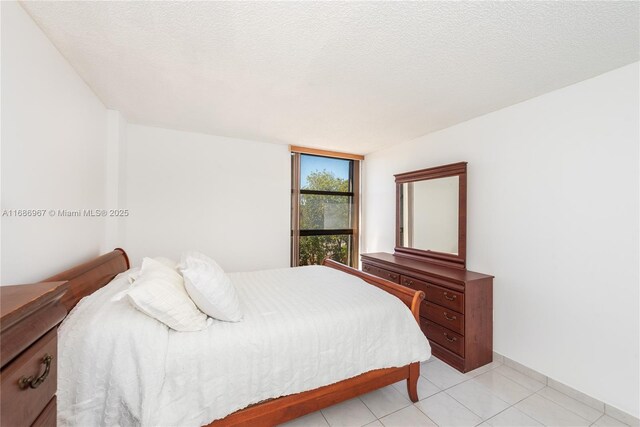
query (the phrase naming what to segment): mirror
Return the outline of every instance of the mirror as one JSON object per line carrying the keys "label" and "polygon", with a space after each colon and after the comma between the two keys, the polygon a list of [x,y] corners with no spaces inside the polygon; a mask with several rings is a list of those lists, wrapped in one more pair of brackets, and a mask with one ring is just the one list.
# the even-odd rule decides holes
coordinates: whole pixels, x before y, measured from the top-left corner
{"label": "mirror", "polygon": [[426,250],[430,250],[458,255],[458,204],[459,176],[442,178],[405,183],[401,187],[401,198],[403,202],[401,206],[402,228],[402,246],[412,248]]}
{"label": "mirror", "polygon": [[457,163],[452,165],[448,165],[396,175],[397,193],[397,209],[396,254],[415,257],[427,258],[449,265],[464,268],[466,244],[466,163]]}

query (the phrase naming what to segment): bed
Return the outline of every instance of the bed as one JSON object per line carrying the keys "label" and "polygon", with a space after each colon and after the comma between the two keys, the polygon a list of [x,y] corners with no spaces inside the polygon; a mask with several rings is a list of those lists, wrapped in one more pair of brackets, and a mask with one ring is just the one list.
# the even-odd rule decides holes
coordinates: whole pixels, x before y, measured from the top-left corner
{"label": "bed", "polygon": [[218,322],[204,331],[190,333],[167,331],[166,327],[131,308],[120,296],[128,284],[129,260],[121,248],[48,279],[69,281],[69,290],[62,300],[68,310],[74,308],[60,328],[58,400],[60,424],[88,424],[97,420],[109,424],[178,425],[275,425],[401,380],[406,380],[410,398],[416,402],[419,362],[431,356],[429,346],[417,325],[420,304],[424,294],[329,260],[318,266],[232,274],[232,280],[245,304],[246,318],[237,324]]}

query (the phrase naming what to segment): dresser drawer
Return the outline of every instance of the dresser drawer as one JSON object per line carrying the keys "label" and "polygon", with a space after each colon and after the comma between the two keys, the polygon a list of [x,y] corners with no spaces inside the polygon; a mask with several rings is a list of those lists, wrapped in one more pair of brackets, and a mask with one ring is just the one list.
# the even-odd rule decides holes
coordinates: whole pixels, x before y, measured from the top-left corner
{"label": "dresser drawer", "polygon": [[460,292],[455,291],[430,284],[428,284],[425,292],[426,296],[425,299],[428,301],[461,313],[464,313],[464,294]]}
{"label": "dresser drawer", "polygon": [[460,335],[435,323],[421,319],[420,325],[422,330],[429,340],[433,341],[441,345],[447,349],[463,357],[464,357],[464,338]]}
{"label": "dresser drawer", "polygon": [[[57,375],[57,329],[54,328],[37,341],[14,360],[3,368],[1,372],[0,386],[2,396],[0,422],[1,426],[27,426],[32,424],[48,405],[56,393]],[[29,387],[21,388],[19,384],[20,380],[31,376],[33,379],[44,378],[39,384],[32,383],[36,388]],[[51,356],[49,364],[45,363],[46,356]],[[49,366],[48,373],[45,375],[47,365]]]}
{"label": "dresser drawer", "polygon": [[368,264],[363,264],[363,271],[390,281],[396,283],[400,284],[400,275],[391,271],[387,270]]}
{"label": "dresser drawer", "polygon": [[424,302],[421,309],[421,316],[426,317],[427,320],[437,323],[459,334],[464,335],[464,315],[433,303],[428,302]]}
{"label": "dresser drawer", "polygon": [[[401,279],[400,284],[413,289],[423,291],[426,295],[427,286],[427,282],[421,281],[417,279],[407,276],[401,274]],[[426,317],[428,309],[427,301],[423,300],[420,307],[420,316]]]}
{"label": "dresser drawer", "polygon": [[55,395],[52,399],[34,422],[31,427],[56,427],[57,423],[57,404]]}
{"label": "dresser drawer", "polygon": [[426,295],[428,283],[408,276],[402,275],[400,284],[411,288],[414,289],[423,291]]}

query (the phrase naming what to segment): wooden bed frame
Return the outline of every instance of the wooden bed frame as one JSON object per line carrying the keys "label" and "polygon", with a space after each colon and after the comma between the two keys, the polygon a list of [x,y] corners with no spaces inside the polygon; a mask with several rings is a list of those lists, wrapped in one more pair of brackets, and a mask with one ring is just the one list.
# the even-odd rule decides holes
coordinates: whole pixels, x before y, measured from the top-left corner
{"label": "wooden bed frame", "polygon": [[[271,426],[276,425],[402,380],[406,380],[409,397],[414,402],[418,401],[417,384],[421,365],[417,362],[402,367],[373,370],[345,380],[315,389],[258,403],[233,413],[208,425],[207,427],[236,426]],[[69,289],[63,297],[62,302],[69,311],[84,297],[96,291],[108,283],[118,274],[128,269],[130,264],[127,254],[123,249],[118,248],[113,251],[49,278],[44,281],[68,281]],[[324,265],[361,278],[365,281],[386,291],[402,300],[409,308],[418,322],[421,303],[425,296],[422,291],[416,291],[333,261],[326,259]]]}

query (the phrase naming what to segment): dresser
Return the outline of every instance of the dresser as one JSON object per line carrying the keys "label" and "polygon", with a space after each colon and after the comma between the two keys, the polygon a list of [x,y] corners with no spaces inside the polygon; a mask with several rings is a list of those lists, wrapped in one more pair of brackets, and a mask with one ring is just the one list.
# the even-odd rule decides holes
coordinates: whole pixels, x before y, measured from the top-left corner
{"label": "dresser", "polygon": [[57,327],[68,313],[60,301],[67,289],[67,282],[46,282],[33,284],[0,287],[0,357],[1,361],[0,382],[0,426],[56,426],[57,353]]}
{"label": "dresser", "polygon": [[386,253],[361,254],[362,270],[368,273],[411,288],[424,291],[426,296],[420,311],[420,327],[429,341],[432,349],[432,354],[462,372],[467,372],[491,362],[493,355],[492,339],[493,335],[493,276],[474,272],[459,268],[443,266],[432,262]]}

